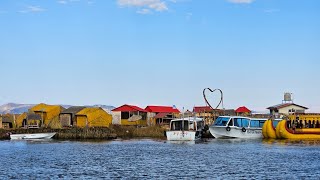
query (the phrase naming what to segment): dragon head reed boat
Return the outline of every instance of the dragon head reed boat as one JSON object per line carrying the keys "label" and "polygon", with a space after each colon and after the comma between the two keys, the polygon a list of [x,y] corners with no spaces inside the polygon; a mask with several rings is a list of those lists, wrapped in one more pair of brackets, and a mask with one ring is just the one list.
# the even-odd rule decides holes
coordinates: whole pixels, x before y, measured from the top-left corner
{"label": "dragon head reed boat", "polygon": [[268,119],[264,124],[262,128],[262,133],[264,138],[267,139],[275,139],[277,138],[276,129],[276,128],[278,124],[282,119]]}
{"label": "dragon head reed boat", "polygon": [[297,120],[296,122],[289,120],[284,120],[280,121],[276,128],[276,130],[277,138],[282,139],[320,139],[320,129],[319,124],[311,125],[313,124],[308,125],[307,127],[299,124],[298,124]]}

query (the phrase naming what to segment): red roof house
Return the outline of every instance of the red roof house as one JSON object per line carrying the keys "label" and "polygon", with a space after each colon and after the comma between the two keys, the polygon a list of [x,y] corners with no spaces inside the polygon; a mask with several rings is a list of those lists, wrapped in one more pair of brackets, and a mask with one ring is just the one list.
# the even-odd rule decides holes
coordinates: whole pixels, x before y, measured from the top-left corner
{"label": "red roof house", "polygon": [[114,112],[118,111],[125,112],[147,112],[146,110],[141,108],[137,106],[130,105],[124,104],[126,105],[123,105],[112,110]]}
{"label": "red roof house", "polygon": [[251,113],[251,112],[247,107],[243,106],[241,108],[240,106],[237,110],[236,108],[236,113]]}
{"label": "red roof house", "polygon": [[193,112],[198,113],[211,112],[214,110],[209,106],[196,106],[193,108]]}
{"label": "red roof house", "polygon": [[125,104],[112,110],[113,114],[116,118],[114,118],[114,122],[115,120],[118,124],[120,120],[120,123],[122,125],[135,125],[146,126],[147,124],[146,117],[147,119],[147,111],[137,106]]}
{"label": "red roof house", "polygon": [[178,109],[174,108],[171,106],[148,106],[144,109],[149,112],[160,113],[180,113],[180,111]]}
{"label": "red roof house", "polygon": [[174,108],[171,106],[148,106],[144,109],[150,113],[154,114],[150,116],[151,118],[150,122],[152,125],[161,124],[169,124],[172,119],[178,116],[176,115],[180,113],[180,112],[178,109]]}

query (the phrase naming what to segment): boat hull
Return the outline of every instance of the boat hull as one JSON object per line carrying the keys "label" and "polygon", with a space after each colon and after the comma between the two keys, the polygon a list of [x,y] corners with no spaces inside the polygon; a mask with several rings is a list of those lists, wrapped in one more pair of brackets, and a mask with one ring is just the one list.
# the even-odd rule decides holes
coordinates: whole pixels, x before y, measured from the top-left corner
{"label": "boat hull", "polygon": [[276,129],[277,136],[278,134],[280,139],[320,139],[320,128],[309,128],[297,129],[294,131],[287,128],[287,122],[284,120],[280,122],[279,123]]}
{"label": "boat hull", "polygon": [[11,140],[16,140],[31,139],[49,139],[53,137],[56,133],[54,132],[52,133],[43,133],[27,134],[11,134],[10,137]]}
{"label": "boat hull", "polygon": [[262,130],[263,138],[268,139],[269,138],[267,133],[267,129],[268,123],[266,123],[270,120],[265,121],[265,123],[263,125]]}
{"label": "boat hull", "polygon": [[276,133],[276,129],[274,128],[272,120],[269,120],[265,121],[265,122],[262,129],[262,133],[264,137],[264,138],[269,139],[267,138],[272,139],[276,139],[277,137]]}
{"label": "boat hull", "polygon": [[166,131],[167,140],[170,141],[193,141],[198,139],[201,137],[196,137],[196,131]]}
{"label": "boat hull", "polygon": [[262,128],[246,128],[245,131],[240,127],[235,127],[229,126],[230,130],[228,132],[227,127],[221,126],[210,126],[209,129],[210,133],[216,138],[263,138],[262,132]]}

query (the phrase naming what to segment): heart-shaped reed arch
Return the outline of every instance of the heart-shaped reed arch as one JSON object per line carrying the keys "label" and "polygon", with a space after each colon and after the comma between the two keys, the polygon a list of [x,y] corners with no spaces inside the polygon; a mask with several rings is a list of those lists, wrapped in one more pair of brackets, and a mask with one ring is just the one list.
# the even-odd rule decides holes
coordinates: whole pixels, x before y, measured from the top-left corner
{"label": "heart-shaped reed arch", "polygon": [[[218,109],[219,106],[222,105],[222,110],[223,108],[223,93],[221,89],[216,89],[212,90],[211,88],[205,88],[203,91],[203,96],[206,103],[209,107],[213,109],[213,110]],[[214,108],[212,107],[207,98],[205,93],[206,91],[207,90],[208,90],[212,93],[216,92],[214,91],[219,91],[221,96],[220,99],[220,100],[216,107]]]}

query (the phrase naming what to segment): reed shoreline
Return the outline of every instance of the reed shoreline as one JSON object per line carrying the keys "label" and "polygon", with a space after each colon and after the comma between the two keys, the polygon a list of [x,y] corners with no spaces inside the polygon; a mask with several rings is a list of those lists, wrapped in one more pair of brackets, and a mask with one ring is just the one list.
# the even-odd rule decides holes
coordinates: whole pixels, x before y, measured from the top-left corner
{"label": "reed shoreline", "polygon": [[164,131],[165,133],[165,129],[159,126],[141,127],[131,126],[127,126],[113,125],[108,128],[100,128],[96,127],[84,128],[75,128],[77,127],[58,129],[45,128],[33,129],[0,129],[0,140],[5,140],[10,139],[10,134],[18,134],[41,133],[54,132],[58,133],[52,138],[62,140],[83,140],[88,139],[107,140],[111,140],[119,138],[123,139],[144,138],[148,138],[161,139],[165,138]]}

